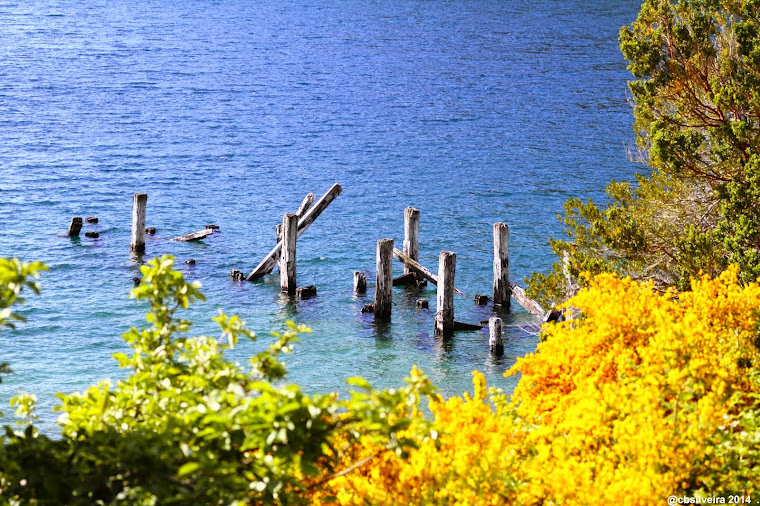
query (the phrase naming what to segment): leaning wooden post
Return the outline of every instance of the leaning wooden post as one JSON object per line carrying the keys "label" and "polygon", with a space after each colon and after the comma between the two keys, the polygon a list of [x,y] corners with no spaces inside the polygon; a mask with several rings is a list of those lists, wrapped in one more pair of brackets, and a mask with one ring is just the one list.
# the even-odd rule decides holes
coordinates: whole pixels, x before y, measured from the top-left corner
{"label": "leaning wooden post", "polygon": [[132,222],[131,241],[130,247],[132,251],[139,252],[145,252],[145,228],[146,214],[147,194],[139,194],[135,193],[133,197]]}
{"label": "leaning wooden post", "polygon": [[393,239],[381,239],[377,241],[376,266],[376,282],[374,304],[374,313],[376,319],[390,319],[392,302],[392,285]]}
{"label": "leaning wooden post", "polygon": [[[419,228],[420,210],[412,207],[406,207],[404,213],[404,233],[403,252],[415,261],[419,261]],[[414,272],[406,265],[404,265],[404,274],[408,274]]]}
{"label": "leaning wooden post", "polygon": [[440,252],[439,261],[439,266],[437,290],[437,308],[435,322],[435,330],[437,335],[449,336],[453,333],[454,327],[454,302],[453,298],[456,261],[456,254],[448,251]]}
{"label": "leaning wooden post", "polygon": [[355,294],[360,295],[365,294],[367,290],[367,286],[366,277],[365,273],[360,271],[354,271],[354,290]]}
{"label": "leaning wooden post", "polygon": [[498,317],[491,317],[489,320],[489,329],[490,333],[489,340],[489,349],[492,354],[496,356],[502,356],[504,352],[502,334],[502,320]]}
{"label": "leaning wooden post", "polygon": [[291,295],[295,293],[296,289],[296,248],[298,219],[298,215],[294,213],[288,213],[283,216],[282,231],[282,235],[283,245],[279,264],[281,291]]}
{"label": "leaning wooden post", "polygon": [[493,227],[494,250],[493,271],[493,299],[494,305],[499,305],[504,309],[510,310],[511,296],[511,292],[509,274],[509,260],[508,243],[509,231],[506,223],[495,223]]}

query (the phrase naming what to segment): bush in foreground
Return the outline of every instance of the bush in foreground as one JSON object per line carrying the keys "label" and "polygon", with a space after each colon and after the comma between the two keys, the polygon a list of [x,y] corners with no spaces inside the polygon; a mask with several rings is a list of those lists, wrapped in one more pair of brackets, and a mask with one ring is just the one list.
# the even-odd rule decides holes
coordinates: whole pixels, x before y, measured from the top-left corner
{"label": "bush in foreground", "polygon": [[[130,330],[124,336],[133,353],[115,356],[131,375],[115,384],[105,381],[81,393],[61,396],[62,437],[54,440],[37,433],[31,424],[21,433],[8,428],[0,454],[0,498],[12,504],[507,504],[662,504],[668,496],[739,496],[757,501],[760,462],[760,285],[739,285],[735,267],[715,279],[693,280],[690,292],[658,291],[653,286],[605,274],[596,277],[569,303],[582,311],[582,318],[547,326],[537,352],[520,360],[509,373],[523,375],[512,397],[487,389],[482,374],[474,373],[474,394],[442,399],[419,370],[413,369],[404,388],[376,392],[362,379],[349,380],[356,389],[346,401],[334,395],[309,395],[283,381],[285,370],[278,358],[304,328],[291,325],[268,350],[253,357],[247,369],[224,358],[224,351],[241,337],[254,338],[237,317],[218,315],[224,346],[215,337],[186,338],[190,323],[179,319],[177,311],[202,295],[175,270],[169,257],[143,267],[144,283],[133,291],[135,298],[149,301],[148,328]],[[32,397],[16,398],[17,413],[34,420]],[[426,420],[419,408],[422,396],[429,398],[432,417]]]}
{"label": "bush in foreground", "polygon": [[583,318],[546,327],[536,354],[522,358],[508,374],[523,374],[511,399],[493,391],[489,399],[482,374],[474,373],[475,395],[436,400],[430,405],[435,418],[431,428],[440,436],[422,440],[406,460],[368,445],[357,447],[347,461],[376,454],[371,463],[348,475],[333,479],[322,493],[326,499],[335,496],[342,504],[620,504],[664,504],[668,496],[739,496],[757,501],[760,472],[760,335],[759,330],[760,288],[756,283],[741,287],[737,282],[737,269],[732,268],[716,279],[694,280],[691,293],[656,292],[651,283],[642,284],[604,274],[590,281],[590,287],[568,302],[583,311]]}

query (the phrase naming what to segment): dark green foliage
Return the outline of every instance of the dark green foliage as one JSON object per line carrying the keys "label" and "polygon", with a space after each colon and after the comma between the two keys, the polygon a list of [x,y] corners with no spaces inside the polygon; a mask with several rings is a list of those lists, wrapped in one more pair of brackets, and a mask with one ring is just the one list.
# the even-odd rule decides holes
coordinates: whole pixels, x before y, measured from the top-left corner
{"label": "dark green foliage", "polygon": [[[240,337],[256,339],[239,318],[221,313],[214,318],[220,328],[220,337],[186,337],[192,323],[179,317],[179,311],[202,297],[197,283],[188,284],[180,273],[172,269],[174,259],[165,256],[142,267],[143,281],[130,295],[149,304],[148,327],[131,329],[123,335],[133,353],[113,356],[131,374],[114,384],[106,380],[81,393],[60,395],[62,438],[53,440],[38,434],[31,424],[22,433],[7,429],[0,451],[0,497],[23,504],[211,504],[308,503],[309,491],[341,470],[336,468],[343,454],[361,438],[403,455],[414,442],[400,433],[426,430],[427,424],[417,411],[421,396],[435,394],[425,376],[413,376],[402,389],[375,391],[364,380],[352,379],[355,390],[349,399],[340,401],[335,394],[309,395],[283,381],[286,371],[278,356],[289,351],[298,334],[310,330],[289,322],[268,349],[252,357],[247,368],[224,358],[224,350],[235,345]],[[34,395],[23,394],[12,401],[29,425],[34,421]]]}
{"label": "dark green foliage", "polygon": [[[567,202],[565,220],[569,239],[553,242],[553,249],[560,257],[565,250],[571,252],[568,273],[612,271],[655,282],[658,286],[688,289],[690,277],[703,273],[715,275],[731,263],[739,264],[743,281],[755,280],[760,274],[760,105],[760,1],[725,0],[645,0],[635,23],[620,30],[620,46],[635,80],[628,82],[634,104],[635,129],[640,158],[653,169],[649,176],[638,176],[636,186],[612,182],[608,187],[609,204],[602,208],[573,198]],[[529,281],[531,294],[549,305],[565,298],[561,264],[550,275],[535,275]]]}

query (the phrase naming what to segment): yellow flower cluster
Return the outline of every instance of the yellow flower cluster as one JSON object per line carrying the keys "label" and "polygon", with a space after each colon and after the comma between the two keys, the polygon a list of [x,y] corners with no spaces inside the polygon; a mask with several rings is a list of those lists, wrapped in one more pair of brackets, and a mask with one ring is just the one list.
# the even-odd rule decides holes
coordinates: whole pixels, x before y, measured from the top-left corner
{"label": "yellow flower cluster", "polygon": [[587,288],[567,303],[582,311],[582,318],[547,326],[536,353],[521,359],[507,374],[523,375],[511,399],[501,395],[487,396],[484,376],[474,372],[474,395],[432,401],[430,408],[434,416],[431,432],[416,436],[418,445],[405,459],[370,444],[345,452],[345,468],[372,456],[366,463],[336,477],[315,492],[312,501],[319,504],[664,504],[668,496],[737,494],[757,496],[760,480],[747,479],[747,471],[756,462],[740,462],[745,450],[731,452],[731,445],[748,434],[746,424],[759,392],[758,318],[760,287],[756,284],[739,286],[736,269],[732,268],[717,278],[694,280],[691,292],[657,292],[653,286],[610,275],[598,275]]}

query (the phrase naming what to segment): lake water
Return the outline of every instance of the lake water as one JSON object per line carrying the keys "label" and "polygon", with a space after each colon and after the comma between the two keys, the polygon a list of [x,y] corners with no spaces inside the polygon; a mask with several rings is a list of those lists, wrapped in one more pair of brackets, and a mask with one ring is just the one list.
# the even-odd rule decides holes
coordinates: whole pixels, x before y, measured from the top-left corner
{"label": "lake water", "polygon": [[[313,327],[287,359],[291,379],[311,392],[345,391],[345,378],[360,374],[379,387],[399,385],[414,363],[426,371],[446,396],[470,390],[472,369],[482,370],[492,384],[510,390],[516,379],[501,376],[517,358],[534,349],[538,338],[523,330],[535,321],[519,308],[506,318],[505,357],[489,358],[486,332],[459,333],[448,343],[434,337],[435,286],[422,293],[396,287],[391,325],[379,327],[359,309],[372,299],[352,295],[353,270],[366,270],[373,284],[376,240],[387,236],[403,242],[403,209],[410,205],[421,209],[421,262],[435,272],[440,250],[457,252],[456,286],[469,294],[491,292],[492,224],[502,220],[510,225],[511,275],[519,280],[534,270],[547,270],[552,260],[547,238],[563,233],[556,216],[569,196],[604,199],[604,185],[610,178],[631,179],[637,167],[627,161],[626,150],[632,144],[632,116],[626,93],[628,74],[616,43],[618,28],[636,18],[637,2],[617,0],[383,2],[192,0],[0,1],[0,255],[47,262],[40,297],[31,296],[23,312],[29,323],[0,334],[0,357],[16,371],[0,384],[1,406],[20,389],[39,395],[43,429],[54,431],[54,392],[80,390],[102,378],[122,376],[110,354],[126,349],[121,332],[143,321],[144,306],[126,299],[141,262],[129,252],[132,194],[148,192],[147,223],[159,232],[147,245],[147,258],[170,252],[188,278],[202,281],[208,301],[189,310],[197,334],[216,334],[210,319],[219,307],[242,316],[259,334],[259,343],[241,345],[232,356],[241,361],[270,341],[266,334],[288,318]],[[299,285],[317,284],[319,295],[309,301],[292,302],[280,294],[277,275],[255,284],[230,281],[229,269],[251,270],[274,244],[274,225],[310,191],[320,196],[336,181],[345,190],[298,242]],[[72,216],[98,216],[98,239],[62,237]],[[492,316],[491,307],[475,307],[471,298],[456,297],[456,319],[473,322]],[[221,232],[200,243],[166,242],[168,238],[202,229],[208,222],[220,225]],[[414,300],[423,296],[431,300],[430,311],[415,311]]]}

